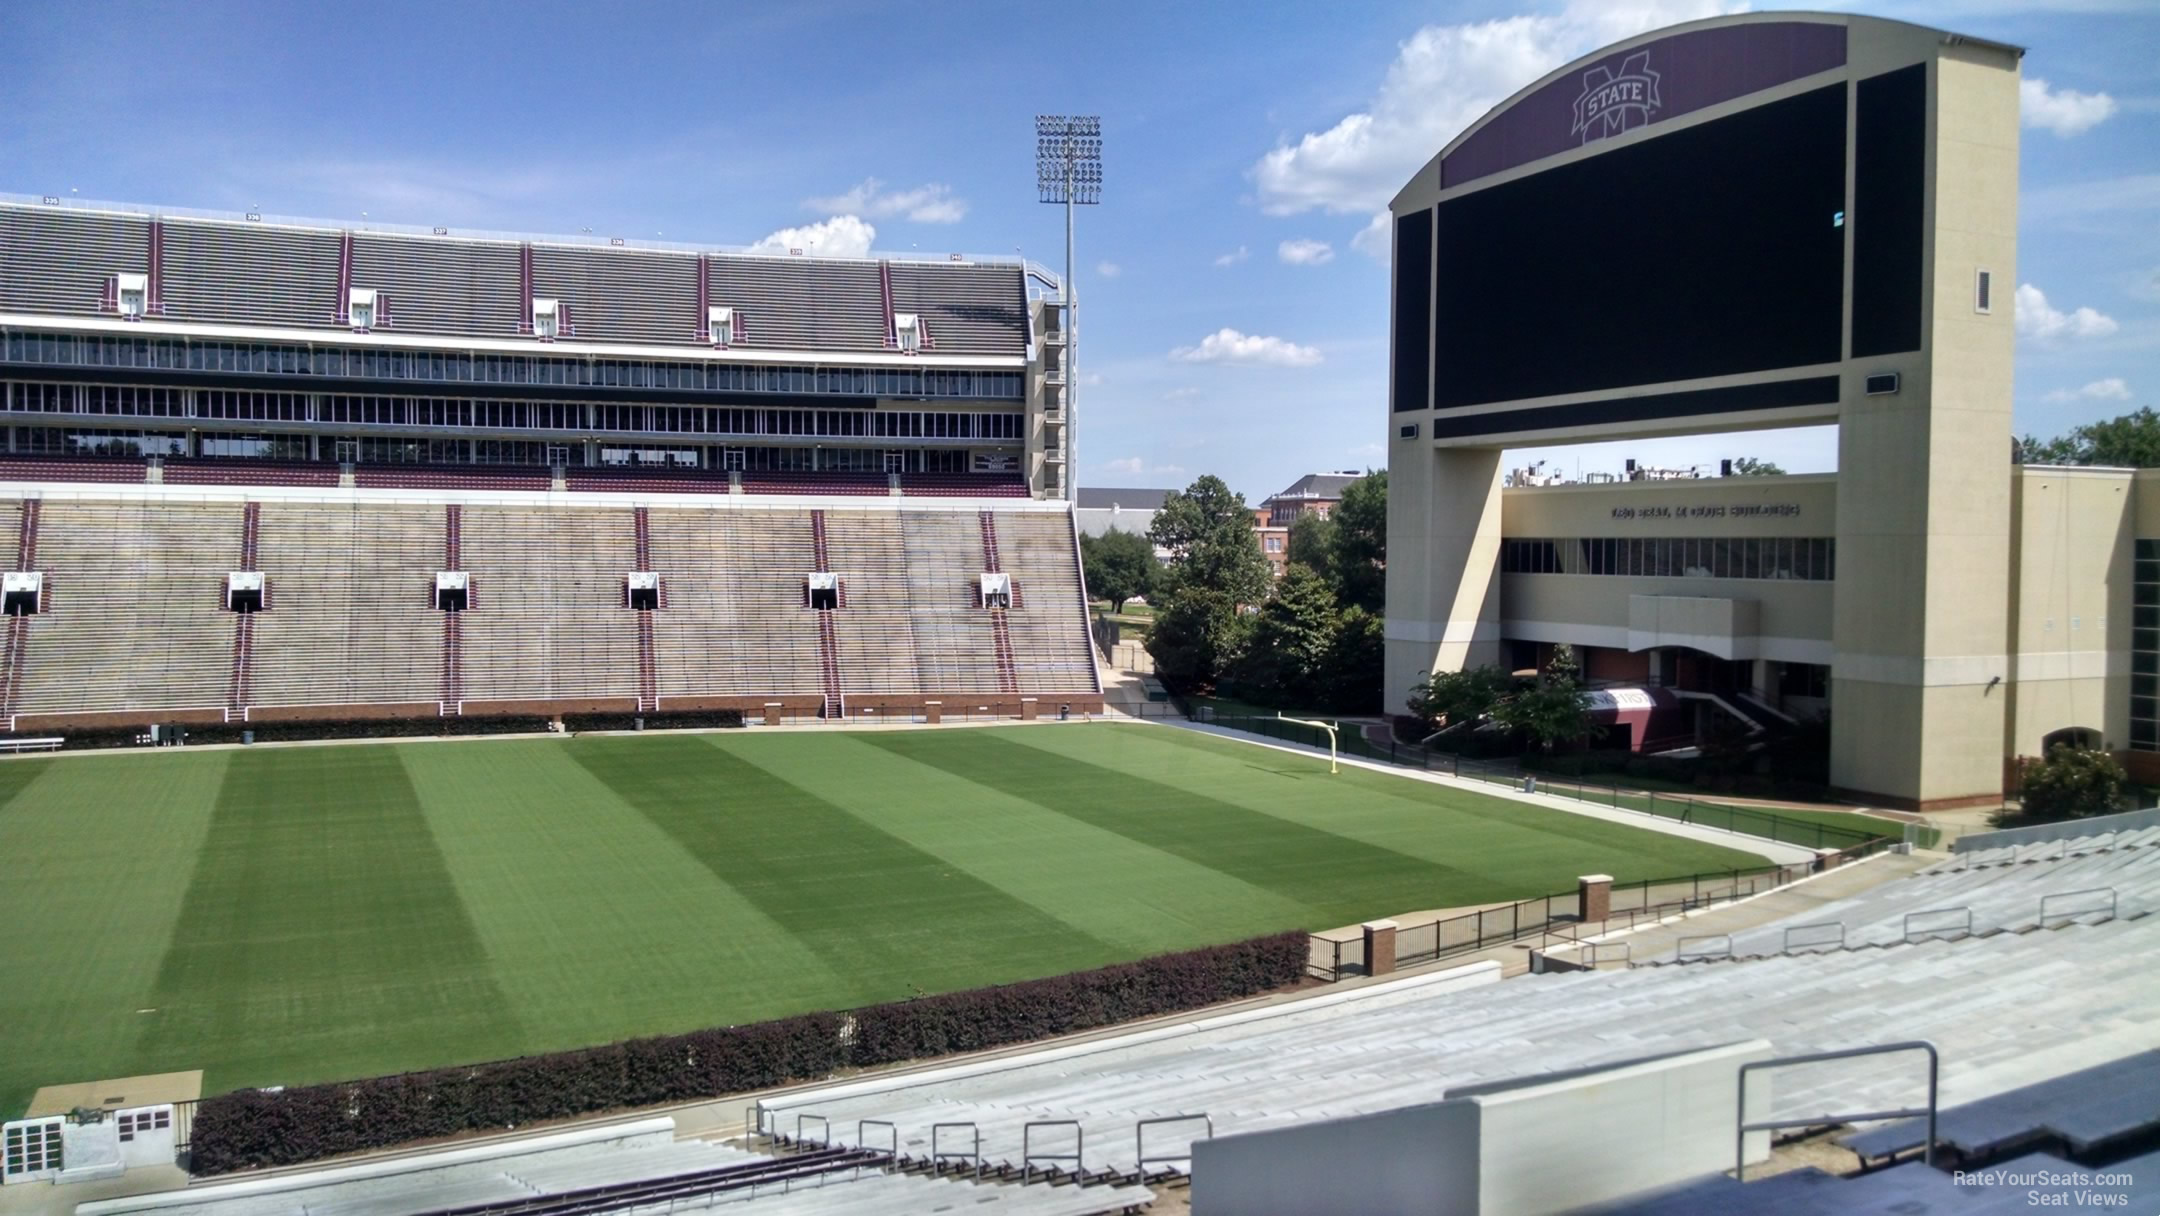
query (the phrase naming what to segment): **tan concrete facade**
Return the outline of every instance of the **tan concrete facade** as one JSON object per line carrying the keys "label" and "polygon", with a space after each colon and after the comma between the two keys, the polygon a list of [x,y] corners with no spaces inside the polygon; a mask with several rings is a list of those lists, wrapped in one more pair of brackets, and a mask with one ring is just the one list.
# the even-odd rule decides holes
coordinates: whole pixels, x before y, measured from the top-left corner
{"label": "tan concrete facade", "polygon": [[[1919,64],[1926,74],[1919,346],[1902,353],[1854,358],[1852,245],[1847,245],[1844,358],[1838,362],[1466,407],[1392,413],[1387,697],[1396,706],[1424,672],[1455,669],[1509,641],[1565,641],[1638,650],[1677,646],[1733,662],[1777,663],[1829,666],[1833,784],[1886,806],[1943,807],[1999,800],[2005,751],[2024,739],[2005,684],[2013,678],[2013,471],[2010,462],[2020,51],[1902,23],[1827,14],[1760,13],[1688,24],[1630,39],[1552,73],[1495,110],[1442,152],[1394,200],[1398,218],[1457,197],[1843,81],[1857,99],[1859,83]],[[1641,127],[1443,187],[1442,164],[1514,107],[1636,47],[1653,47],[1679,80],[1686,37],[1767,24],[1843,28],[1838,64]],[[1839,477],[1646,483],[1508,492],[1499,511],[1498,471],[1504,446],[1768,427],[1828,421],[1840,425]],[[1494,548],[1506,536],[1580,540],[1624,534],[1634,535],[1835,538],[1837,580],[1741,577],[1491,574]],[[1738,495],[1783,494],[1799,508],[1793,515],[1614,518],[1611,508],[1639,500],[1706,501]],[[1765,404],[1767,391],[1809,376],[1835,389],[1804,404]],[[1671,414],[1630,407],[1629,398],[1685,394],[1691,407]],[[1854,200],[1854,104],[1848,108],[1846,205]],[[1991,307],[1978,306],[1976,276],[1991,275]],[[1868,378],[1896,374],[1892,391],[1869,393]]]}

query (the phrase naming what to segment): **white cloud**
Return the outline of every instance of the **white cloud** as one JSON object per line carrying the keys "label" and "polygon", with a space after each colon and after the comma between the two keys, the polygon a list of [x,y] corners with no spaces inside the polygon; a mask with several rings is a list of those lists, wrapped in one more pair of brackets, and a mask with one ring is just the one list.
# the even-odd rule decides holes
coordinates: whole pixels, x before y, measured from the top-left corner
{"label": "white cloud", "polygon": [[1099,373],[1085,373],[1080,378],[1079,383],[1084,386],[1092,387],[1104,384],[1104,377]]}
{"label": "white cloud", "polygon": [[1106,472],[1123,475],[1183,475],[1186,471],[1182,466],[1172,465],[1150,465],[1141,457],[1136,456],[1107,461],[1102,467]]}
{"label": "white cloud", "polygon": [[2076,339],[2105,337],[2114,333],[2119,327],[2116,321],[2088,306],[2066,313],[2051,306],[2041,290],[2028,283],[2019,286],[2015,294],[2015,324],[2019,334],[2043,343],[2051,343],[2065,338]]}
{"label": "white cloud", "polygon": [[1315,347],[1301,345],[1273,336],[1247,335],[1232,328],[1226,327],[1207,336],[1196,346],[1178,347],[1171,352],[1171,357],[1180,361],[1200,363],[1218,362],[1293,367],[1312,366],[1322,361],[1321,352]]}
{"label": "white cloud", "polygon": [[2119,109],[2116,101],[2107,93],[2084,93],[2069,89],[2053,90],[2044,79],[2027,77],[2020,82],[2020,103],[2022,125],[2029,128],[2046,129],[2063,138],[2079,135],[2111,117]]}
{"label": "white cloud", "polygon": [[1389,262],[1391,255],[1391,213],[1384,210],[1375,213],[1371,219],[1350,241],[1352,248],[1384,264]]}
{"label": "white cloud", "polygon": [[1192,387],[1181,387],[1169,391],[1163,394],[1163,401],[1175,401],[1188,400],[1200,396],[1200,390]]}
{"label": "white cloud", "polygon": [[914,188],[888,191],[882,181],[873,177],[864,180],[840,195],[805,200],[805,208],[828,215],[853,215],[886,218],[900,216],[917,223],[955,223],[964,218],[968,209],[968,202],[952,195],[950,186],[939,183],[928,183]]}
{"label": "white cloud", "polygon": [[1096,268],[1098,275],[1104,278],[1118,278],[1122,272],[1122,268],[1119,264],[1108,261],[1103,261],[1098,263]]}
{"label": "white cloud", "polygon": [[1214,260],[1214,265],[1218,267],[1227,267],[1245,261],[1249,256],[1249,249],[1245,246],[1241,245],[1234,251],[1217,256]]}
{"label": "white cloud", "polygon": [[1574,58],[1632,34],[1741,7],[1710,0],[1572,0],[1561,14],[1519,16],[1479,22],[1424,26],[1402,44],[1368,110],[1351,114],[1327,129],[1280,142],[1251,168],[1264,210],[1271,214],[1295,214],[1317,209],[1333,212],[1369,212],[1385,206],[1408,177],[1471,123],[1519,89]]}
{"label": "white cloud", "polygon": [[831,257],[861,257],[867,255],[876,236],[876,227],[854,215],[841,215],[815,224],[779,229],[751,246],[752,251],[784,253],[798,249],[808,256]]}
{"label": "white cloud", "polygon": [[1296,238],[1281,242],[1278,248],[1278,254],[1281,261],[1294,265],[1320,265],[1331,261],[1335,255],[1330,243],[1304,238]]}
{"label": "white cloud", "polygon": [[2131,395],[2123,378],[2111,377],[2088,383],[2076,390],[2061,389],[2050,392],[2042,399],[2051,403],[2064,403],[2080,400],[2129,400]]}

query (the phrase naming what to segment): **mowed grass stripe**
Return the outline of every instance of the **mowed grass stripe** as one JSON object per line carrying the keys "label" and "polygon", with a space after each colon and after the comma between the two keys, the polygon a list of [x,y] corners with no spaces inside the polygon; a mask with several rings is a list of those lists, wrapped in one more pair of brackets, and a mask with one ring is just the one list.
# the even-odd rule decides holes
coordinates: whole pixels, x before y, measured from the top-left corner
{"label": "mowed grass stripe", "polygon": [[[1323,929],[1364,914],[1439,906],[1434,899],[1455,892],[1460,903],[1487,899],[1500,885],[1477,874],[1264,814],[1246,805],[1224,801],[1134,775],[1117,766],[1036,749],[1004,732],[958,730],[863,736],[893,754],[917,759],[1285,895],[1313,909],[1322,922],[1298,927]],[[1099,736],[1093,743],[1121,748],[1127,737],[1123,734]],[[1103,762],[1118,758],[1110,753],[1097,753]]]}
{"label": "mowed grass stripe", "polygon": [[227,760],[224,752],[158,755],[76,757],[0,763],[0,785],[8,800],[0,809],[0,1118],[14,1118],[39,1086],[128,1075],[137,1039],[154,1016],[136,1012],[155,1003],[152,993]]}
{"label": "mowed grass stripe", "polygon": [[[1228,940],[1256,932],[1255,926],[1303,924],[1313,913],[1306,905],[1194,861],[967,779],[932,763],[895,755],[857,733],[794,733],[765,736],[712,736],[711,742],[935,856],[1117,948],[1123,957]],[[1084,968],[1107,960],[1075,950],[1037,960],[1013,960],[1033,970]]]}
{"label": "mowed grass stripe", "polygon": [[206,1092],[271,1083],[300,1083],[491,1058],[520,1043],[521,1035],[395,751],[388,746],[334,746],[232,752],[151,1002],[160,1009],[136,1059],[141,1072],[207,1066]]}
{"label": "mowed grass stripe", "polygon": [[[399,747],[451,874],[493,962],[494,973],[528,1035],[526,1050],[550,1050],[653,1033],[676,1032],[824,1008],[843,982],[792,934],[725,883],[551,740],[528,740],[462,749],[434,745]],[[644,740],[619,740],[608,746],[641,747]]]}
{"label": "mowed grass stripe", "polygon": [[1114,949],[850,813],[699,736],[609,745],[612,741],[571,741],[568,753],[768,917],[785,926],[847,984],[828,1005],[870,1002],[984,984],[1033,958],[1074,950],[1109,956]]}
{"label": "mowed grass stripe", "polygon": [[[1763,865],[1766,859],[1755,853],[1396,774],[1370,771],[1353,765],[1329,776],[1325,758],[1174,727],[1119,724],[1100,728],[1116,737],[1115,753],[1120,769],[1193,793],[1233,799],[1260,812],[1441,863],[1474,870],[1516,893],[1528,886],[1534,894],[1571,888],[1580,873],[1607,872],[1622,880],[1673,877]],[[1054,753],[1086,758],[1102,754],[1103,743],[1069,729],[1015,733],[1013,741]]]}

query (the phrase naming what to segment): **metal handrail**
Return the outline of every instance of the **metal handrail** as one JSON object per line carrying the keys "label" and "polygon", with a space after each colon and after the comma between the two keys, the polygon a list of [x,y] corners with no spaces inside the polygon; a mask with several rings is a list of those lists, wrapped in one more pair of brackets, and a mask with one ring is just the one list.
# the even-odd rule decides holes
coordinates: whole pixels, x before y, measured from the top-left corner
{"label": "metal handrail", "polygon": [[1962,913],[1962,923],[1954,927],[1947,924],[1940,928],[1920,930],[1923,937],[1956,932],[1967,937],[1971,934],[1973,915],[1969,905],[1943,908],[1916,911],[1905,914],[1902,924],[1902,938],[1909,943],[1915,938],[1912,923],[1916,917],[1945,916]]}
{"label": "metal handrail", "polygon": [[[1705,959],[1720,957],[1731,958],[1734,952],[1732,937],[1729,933],[1686,936],[1679,939],[1675,947],[1675,957],[1677,961],[1686,961],[1689,957]],[[1689,943],[1714,942],[1723,942],[1723,951],[1708,949],[1692,954],[1689,953]]]}
{"label": "metal handrail", "polygon": [[[976,1176],[980,1176],[982,1169],[982,1159],[980,1151],[980,1129],[973,1121],[961,1122],[941,1122],[932,1124],[930,1154],[932,1167],[941,1167],[944,1157],[957,1157],[974,1161]],[[969,1128],[973,1133],[973,1145],[967,1153],[957,1150],[941,1151],[938,1146],[939,1133],[942,1128]]]}
{"label": "metal handrail", "polygon": [[1585,956],[1582,961],[1593,968],[1607,959],[1600,953],[1605,949],[1617,947],[1620,952],[1619,961],[1632,962],[1631,942],[1625,941],[1617,942],[1584,942],[1582,952]]}
{"label": "metal handrail", "polygon": [[819,1143],[829,1146],[831,1137],[830,1132],[829,1120],[824,1116],[812,1113],[798,1113],[794,1140],[798,1144],[804,1143],[803,1128],[804,1119],[815,1119],[821,1124],[822,1138]]}
{"label": "metal handrail", "polygon": [[[1821,922],[1787,927],[1784,931],[1781,952],[1790,953],[1794,947],[1794,934],[1815,930],[1836,929],[1835,941],[1837,949],[1845,949],[1847,942],[1847,927],[1841,920],[1833,922]],[[1827,944],[1827,939],[1819,943],[1815,942],[1801,943],[1805,945]]]}
{"label": "metal handrail", "polygon": [[[1744,1181],[1746,1134],[1756,1131],[1774,1131],[1825,1124],[1885,1120],[1926,1116],[1927,1128],[1923,1160],[1930,1168],[1934,1165],[1938,1110],[1939,1050],[1928,1040],[1910,1040],[1890,1043],[1749,1062],[1740,1066],[1737,1081],[1736,1180]],[[1928,1094],[1925,1108],[1828,1114],[1801,1119],[1748,1122],[1746,1118],[1747,1082],[1751,1071],[1914,1050],[1926,1051],[1928,1058]]]}
{"label": "metal handrail", "polygon": [[857,1145],[858,1149],[868,1151],[865,1134],[867,1127],[873,1125],[885,1126],[890,1134],[890,1146],[887,1152],[888,1157],[897,1158],[897,1126],[889,1121],[870,1119],[859,1120]]}
{"label": "metal handrail", "polygon": [[1147,1165],[1151,1160],[1170,1161],[1176,1160],[1191,1161],[1191,1153],[1164,1155],[1152,1158],[1144,1152],[1144,1128],[1150,1125],[1184,1122],[1197,1120],[1204,1121],[1207,1127],[1206,1139],[1213,1139],[1212,1117],[1203,1112],[1198,1114],[1161,1117],[1140,1120],[1135,1123],[1136,1149],[1136,1170],[1144,1179]]}
{"label": "metal handrail", "polygon": [[[1073,1160],[1075,1173],[1084,1172],[1084,1128],[1078,1120],[1063,1119],[1034,1121],[1023,1124],[1023,1173],[1022,1178],[1023,1184],[1031,1180],[1031,1161],[1038,1158],[1052,1161]],[[1031,1147],[1031,1135],[1033,1128],[1070,1125],[1076,1132],[1075,1150],[1071,1153],[1035,1153]]]}
{"label": "metal handrail", "polygon": [[[2118,915],[2118,894],[2115,887],[2107,886],[2043,895],[2040,901],[2038,923],[2044,927],[2049,919],[2048,905],[2050,901],[2102,894],[2106,895],[2105,910],[2110,919]],[[2094,908],[2087,911],[2058,914],[2066,919],[2090,914],[2101,909]]]}

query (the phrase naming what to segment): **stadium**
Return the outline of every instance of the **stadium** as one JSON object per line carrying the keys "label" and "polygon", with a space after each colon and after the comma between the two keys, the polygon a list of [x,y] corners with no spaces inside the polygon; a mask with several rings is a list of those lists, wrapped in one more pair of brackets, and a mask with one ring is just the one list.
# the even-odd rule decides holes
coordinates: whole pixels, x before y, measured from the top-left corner
{"label": "stadium", "polygon": [[[2147,812],[1949,838],[1917,815],[1802,810],[1405,767],[1347,728],[1135,720],[1102,679],[1074,514],[1071,282],[1025,259],[771,252],[235,216],[37,196],[0,200],[0,539],[10,535],[0,735],[0,915],[0,1212],[195,1214],[871,1213],[1993,1211],[2093,1194],[2130,1207],[2160,1197],[2160,1005],[2147,961],[2160,897],[2160,816]],[[1968,261],[2012,275],[2018,50],[1869,17],[1765,13],[1717,18],[1630,38],[1529,82],[1421,170],[1396,202],[1388,681],[1567,641],[1603,676],[1784,711],[1835,702],[1839,783],[1918,808],[1971,798],[2029,727],[2115,729],[2113,670],[1988,682],[1986,638],[2037,612],[2128,619],[2137,478],[1975,474],[2007,441],[2009,350],[1997,318],[1967,315]],[[1518,266],[1525,294],[1577,247],[1478,217],[1505,200],[1526,216],[1612,169],[1597,197],[1637,202],[1648,266],[1612,269],[1646,300],[1729,270],[1697,333],[1607,341],[1548,299],[1554,329],[1478,333],[1447,292]],[[1758,502],[1719,486],[1500,490],[1501,447],[1531,434],[1643,434],[1833,417],[1852,435],[1838,479],[1796,478]],[[1704,210],[1658,210],[1682,169],[1797,197],[1759,220],[1810,227],[1674,263],[1672,241],[1723,239]],[[2106,576],[2015,582],[2049,520],[2077,532],[2106,505]],[[1758,602],[1697,583],[1792,572]]]}

